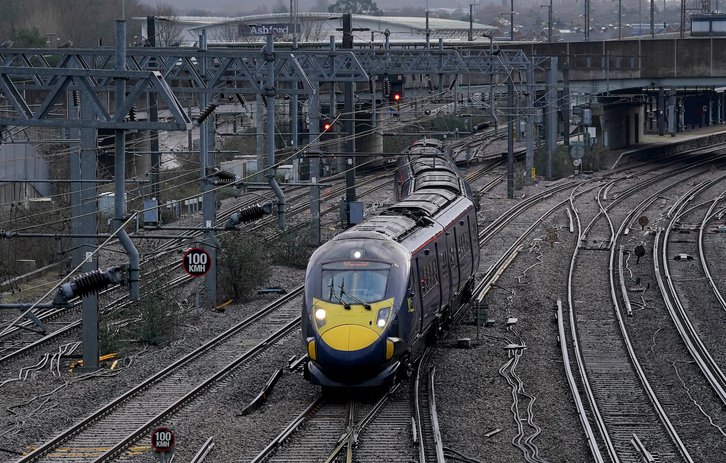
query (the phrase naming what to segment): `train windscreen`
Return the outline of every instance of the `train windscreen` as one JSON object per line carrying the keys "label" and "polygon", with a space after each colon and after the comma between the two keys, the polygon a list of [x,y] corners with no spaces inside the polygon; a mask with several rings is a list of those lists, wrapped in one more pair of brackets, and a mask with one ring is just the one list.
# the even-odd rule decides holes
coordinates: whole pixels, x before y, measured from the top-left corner
{"label": "train windscreen", "polygon": [[364,261],[342,261],[323,265],[322,272],[322,289],[321,298],[325,301],[340,304],[351,304],[372,303],[384,300],[390,271],[390,265],[385,263]]}

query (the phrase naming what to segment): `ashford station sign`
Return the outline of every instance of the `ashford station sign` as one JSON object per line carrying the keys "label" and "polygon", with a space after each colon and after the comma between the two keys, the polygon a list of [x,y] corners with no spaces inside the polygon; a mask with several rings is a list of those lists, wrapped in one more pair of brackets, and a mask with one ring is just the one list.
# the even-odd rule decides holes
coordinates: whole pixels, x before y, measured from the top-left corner
{"label": "ashford station sign", "polygon": [[284,34],[288,34],[292,33],[292,24],[251,24],[247,25],[239,25],[239,35],[255,35]]}

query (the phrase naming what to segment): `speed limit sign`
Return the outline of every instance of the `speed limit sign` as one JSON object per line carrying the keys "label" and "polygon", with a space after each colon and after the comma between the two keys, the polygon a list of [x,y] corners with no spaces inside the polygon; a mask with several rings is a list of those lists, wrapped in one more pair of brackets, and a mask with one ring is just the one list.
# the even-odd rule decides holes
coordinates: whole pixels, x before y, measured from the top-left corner
{"label": "speed limit sign", "polygon": [[186,252],[183,258],[182,266],[189,275],[196,277],[200,277],[206,274],[211,269],[211,259],[209,254],[204,249],[198,248],[193,248]]}
{"label": "speed limit sign", "polygon": [[151,437],[151,443],[154,450],[158,452],[164,453],[172,451],[174,447],[175,441],[175,437],[173,432],[168,428],[164,427],[160,427],[153,431]]}

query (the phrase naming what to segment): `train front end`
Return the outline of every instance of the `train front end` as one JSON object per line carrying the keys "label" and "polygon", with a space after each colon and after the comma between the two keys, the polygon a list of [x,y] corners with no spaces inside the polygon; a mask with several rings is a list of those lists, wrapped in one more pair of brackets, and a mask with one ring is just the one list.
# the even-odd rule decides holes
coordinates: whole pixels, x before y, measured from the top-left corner
{"label": "train front end", "polygon": [[333,239],[314,253],[308,265],[305,286],[305,298],[303,312],[303,341],[310,359],[305,372],[312,383],[328,387],[371,387],[392,384],[399,366],[398,358],[406,343],[400,336],[399,308],[408,288],[409,256],[404,248],[390,239]]}

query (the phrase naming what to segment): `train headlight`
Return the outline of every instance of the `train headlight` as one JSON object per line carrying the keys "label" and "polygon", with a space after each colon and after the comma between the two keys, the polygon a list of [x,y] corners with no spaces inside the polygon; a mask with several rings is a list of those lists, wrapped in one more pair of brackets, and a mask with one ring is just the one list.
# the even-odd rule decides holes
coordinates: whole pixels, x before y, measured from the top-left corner
{"label": "train headlight", "polygon": [[388,320],[388,318],[390,314],[390,307],[386,307],[379,310],[377,316],[377,321],[376,323],[378,327],[383,328],[386,324]]}
{"label": "train headlight", "polygon": [[315,319],[316,325],[319,329],[320,328],[326,324],[326,313],[325,309],[321,308],[317,307],[319,308],[315,308]]}

